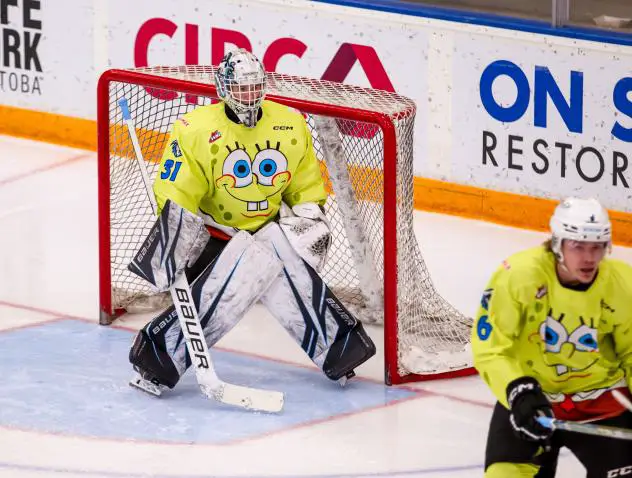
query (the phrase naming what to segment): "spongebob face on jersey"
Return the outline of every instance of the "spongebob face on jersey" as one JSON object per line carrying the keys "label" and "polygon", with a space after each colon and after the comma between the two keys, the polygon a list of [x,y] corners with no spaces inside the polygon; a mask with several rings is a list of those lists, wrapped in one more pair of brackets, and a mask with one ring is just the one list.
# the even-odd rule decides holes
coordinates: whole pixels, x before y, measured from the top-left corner
{"label": "spongebob face on jersey", "polygon": [[[587,321],[581,317],[574,320],[562,313],[558,318],[554,317],[551,309],[545,321],[540,326],[540,336],[544,344],[545,352],[545,360],[548,365],[556,368],[560,381],[565,381],[584,372],[582,376],[586,376],[585,371],[598,361],[599,348],[597,338],[597,329],[593,327],[592,320]],[[573,363],[573,367],[569,368],[568,363]]]}
{"label": "spongebob face on jersey", "polygon": [[227,146],[228,154],[224,161],[222,168],[222,176],[216,180],[216,186],[224,190],[232,197],[244,203],[244,209],[242,213],[245,217],[266,216],[270,214],[268,198],[281,192],[290,179],[291,173],[287,170],[288,166],[287,158],[280,150],[280,142],[273,148],[268,140],[264,148],[260,144],[255,145],[257,152],[252,159],[244,147],[236,143],[236,149],[231,149]]}

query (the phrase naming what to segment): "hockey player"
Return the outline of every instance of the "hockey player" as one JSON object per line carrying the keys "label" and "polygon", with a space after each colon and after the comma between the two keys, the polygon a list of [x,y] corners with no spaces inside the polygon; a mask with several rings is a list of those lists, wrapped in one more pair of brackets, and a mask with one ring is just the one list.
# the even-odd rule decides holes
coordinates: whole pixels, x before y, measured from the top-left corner
{"label": "hockey player", "polygon": [[483,295],[472,336],[475,367],[498,399],[492,416],[487,445],[485,478],[554,477],[559,447],[568,447],[587,469],[589,478],[621,476],[616,470],[632,470],[632,442],[559,431],[554,433],[535,422],[540,415],[566,420],[589,422],[632,428],[632,413],[624,410],[613,397],[611,391],[617,389],[629,396],[632,382],[632,266],[606,257],[611,247],[611,224],[606,210],[594,199],[567,198],[558,205],[550,221],[551,239],[541,246],[518,253],[505,260],[492,277]]}
{"label": "hockey player", "polygon": [[[296,110],[265,99],[266,75],[260,60],[246,50],[240,49],[226,54],[213,77],[222,102],[197,108],[175,121],[153,188],[161,216],[129,268],[163,290],[169,289],[178,270],[186,272],[209,348],[237,323],[252,304],[260,300],[331,380],[344,380],[353,375],[353,369],[375,354],[375,348],[359,321],[349,315],[316,274],[324,264],[330,240],[329,225],[322,208],[327,196],[305,117]],[[175,309],[171,307],[149,322],[138,334],[128,356],[138,374],[131,384],[158,395],[161,386],[174,387],[190,363]],[[209,226],[210,237],[202,223]]]}

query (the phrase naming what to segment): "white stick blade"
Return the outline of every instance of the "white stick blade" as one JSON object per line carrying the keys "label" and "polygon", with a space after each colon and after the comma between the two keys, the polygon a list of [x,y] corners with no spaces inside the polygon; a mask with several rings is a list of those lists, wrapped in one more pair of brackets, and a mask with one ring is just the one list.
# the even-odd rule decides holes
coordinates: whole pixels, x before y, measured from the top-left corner
{"label": "white stick blade", "polygon": [[223,389],[223,393],[219,400],[223,403],[230,405],[236,406],[251,410],[255,410],[273,413],[278,413],[283,409],[284,403],[284,394],[280,392],[258,389],[254,389],[232,384],[224,384]]}

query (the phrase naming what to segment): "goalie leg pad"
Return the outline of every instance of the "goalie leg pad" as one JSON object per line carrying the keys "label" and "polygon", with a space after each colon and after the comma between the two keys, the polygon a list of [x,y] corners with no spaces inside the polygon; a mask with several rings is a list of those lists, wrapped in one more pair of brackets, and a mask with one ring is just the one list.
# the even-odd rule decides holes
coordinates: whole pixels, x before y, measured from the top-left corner
{"label": "goalie leg pad", "polygon": [[[179,380],[180,374],[167,350],[166,336],[174,324],[178,325],[178,318],[175,308],[172,304],[142,328],[135,339],[129,354],[129,360],[142,379],[151,382],[154,386],[158,384],[173,388]],[[220,254],[228,242],[212,237],[208,241],[204,249],[194,264],[185,269],[188,282],[195,284],[202,273]]]}
{"label": "goalie leg pad", "polygon": [[[269,250],[256,243],[249,233],[242,231],[233,237],[219,255],[192,284],[191,290],[208,348],[212,347],[217,341],[229,332],[275,280],[281,270],[281,263]],[[158,350],[164,351],[177,371],[179,377],[184,373],[191,363],[175,308],[172,306],[146,326],[147,334]],[[160,383],[162,378],[152,370]],[[130,362],[135,362],[130,355]],[[140,369],[144,366],[137,364]]]}
{"label": "goalie leg pad", "polygon": [[334,295],[313,268],[298,255],[277,223],[270,223],[255,234],[255,238],[275,253],[283,264],[283,270],[280,276],[264,293],[261,300],[271,313],[300,345],[315,364],[321,368],[328,378],[336,380],[351,374],[355,368],[375,354],[375,346],[364,330],[361,324]]}

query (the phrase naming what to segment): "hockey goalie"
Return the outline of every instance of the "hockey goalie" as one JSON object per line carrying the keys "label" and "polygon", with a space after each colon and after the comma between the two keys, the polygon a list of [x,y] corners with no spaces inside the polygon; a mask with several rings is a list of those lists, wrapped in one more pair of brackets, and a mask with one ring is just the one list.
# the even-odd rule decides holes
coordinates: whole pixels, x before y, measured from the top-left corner
{"label": "hockey goalie", "polygon": [[[358,320],[349,313],[318,275],[325,262],[331,237],[328,223],[322,208],[326,198],[326,192],[306,121],[300,112],[265,99],[266,76],[261,62],[251,53],[241,49],[228,53],[221,61],[214,79],[221,102],[197,108],[178,119],[174,124],[153,186],[159,217],[128,269],[163,291],[169,290],[176,278],[185,274],[207,346],[211,347],[234,327],[255,302],[260,300],[329,379],[344,381],[354,375],[354,369],[375,354],[375,347]],[[136,372],[131,384],[158,396],[164,387],[173,388],[192,362],[176,310],[172,305],[140,329],[128,356]]]}

